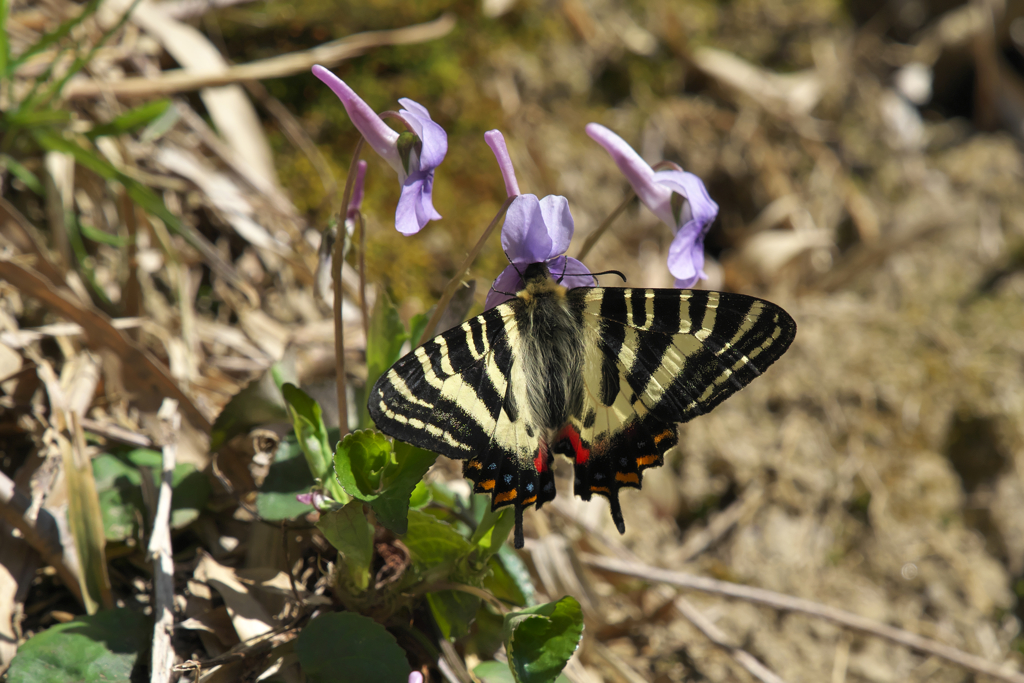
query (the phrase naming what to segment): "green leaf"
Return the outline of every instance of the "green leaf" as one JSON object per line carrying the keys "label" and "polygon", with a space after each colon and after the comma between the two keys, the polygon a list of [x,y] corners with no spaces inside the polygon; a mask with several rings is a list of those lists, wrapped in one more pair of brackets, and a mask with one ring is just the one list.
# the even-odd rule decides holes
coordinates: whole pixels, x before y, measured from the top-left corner
{"label": "green leaf", "polygon": [[421,479],[414,488],[410,496],[409,507],[412,509],[420,509],[428,505],[432,500],[431,488]]}
{"label": "green leaf", "polygon": [[485,562],[501,548],[515,524],[514,510],[509,506],[496,511],[491,510],[491,506],[487,504],[482,518],[470,541],[478,546],[478,558],[481,563]]}
{"label": "green leaf", "polygon": [[350,499],[335,479],[331,476],[332,454],[325,425],[322,416],[322,410],[318,403],[295,385],[286,382],[281,388],[283,396],[288,407],[297,439],[304,454],[311,473],[314,478],[321,481],[326,493],[337,502],[345,505]]}
{"label": "green leaf", "polygon": [[[39,178],[30,170],[12,157],[5,155],[0,155],[0,164],[8,169],[14,176],[20,180],[33,192],[41,197],[45,195],[45,190]],[[0,2],[5,2],[5,0],[0,0]]]}
{"label": "green leaf", "polygon": [[447,639],[458,638],[466,635],[481,603],[481,598],[462,591],[452,590],[444,590],[426,594],[427,601],[435,620],[443,635]]}
{"label": "green leaf", "polygon": [[407,519],[411,495],[425,473],[437,458],[436,454],[399,442],[392,442],[375,430],[359,430],[348,435],[338,444],[335,454],[335,471],[339,482],[349,495],[369,503],[381,524],[396,534],[405,534],[407,527]]}
{"label": "green leaf", "polygon": [[410,511],[408,517],[408,531],[401,539],[409,550],[413,564],[420,570],[429,570],[447,563],[453,565],[463,558],[467,557],[474,547],[452,526],[424,512]]}
{"label": "green leaf", "polygon": [[382,434],[373,430],[359,430],[348,434],[338,444],[334,456],[335,472],[338,480],[347,493],[353,497],[368,502],[375,500],[381,493],[384,472],[391,462],[392,443]]}
{"label": "green leaf", "polygon": [[118,248],[124,247],[128,244],[128,240],[117,235],[113,235],[91,225],[86,223],[79,222],[78,225],[82,236],[92,241]]}
{"label": "green leaf", "polygon": [[381,293],[377,298],[370,316],[366,347],[367,378],[364,387],[359,394],[358,401],[360,408],[359,423],[361,427],[369,427],[371,423],[366,405],[367,393],[381,375],[385,372],[398,360],[402,347],[408,336],[397,310],[386,294]]}
{"label": "green leaf", "polygon": [[334,612],[320,615],[309,622],[295,641],[295,651],[308,683],[332,683],[343,680],[347,683],[407,683],[410,669],[404,652],[395,639],[383,626],[369,618],[353,612]]}
{"label": "green leaf", "polygon": [[268,522],[294,518],[312,511],[313,507],[296,499],[296,495],[308,492],[315,484],[304,456],[293,432],[281,441],[266,477],[256,496],[256,509],[261,518]]}
{"label": "green leaf", "polygon": [[210,452],[216,452],[225,443],[236,435],[245,433],[254,427],[267,423],[288,421],[289,417],[280,387],[286,382],[297,382],[293,355],[286,354],[285,360],[273,365],[257,379],[253,380],[243,389],[229,400],[217,417],[211,431]]}
{"label": "green leaf", "polygon": [[400,442],[395,442],[392,458],[382,477],[384,489],[381,495],[370,503],[380,523],[392,532],[400,535],[405,533],[408,527],[407,519],[412,493],[421,482],[423,477],[436,460],[437,454]]}
{"label": "green leaf", "polygon": [[371,574],[370,570],[373,557],[373,549],[374,529],[364,514],[362,501],[353,500],[343,507],[322,514],[316,525],[332,545],[341,552],[344,560],[344,566],[350,580],[359,591],[364,591],[368,586]]}
{"label": "green leaf", "polygon": [[583,632],[583,615],[579,604],[572,596],[566,596],[557,602],[547,603],[505,615],[504,628],[506,649],[510,668],[516,683],[549,683],[555,680],[577,648]]}
{"label": "green leaf", "polygon": [[483,683],[516,683],[509,667],[506,663],[494,661],[488,661],[479,663],[473,670],[473,675]]}
{"label": "green leaf", "polygon": [[128,681],[139,654],[148,646],[152,628],[143,614],[127,609],[117,609],[98,612],[91,616],[81,616],[72,621],[54,626],[34,636],[20,646],[7,674],[8,683],[98,683],[110,681]]}
{"label": "green leaf", "polygon": [[126,134],[148,124],[165,113],[171,104],[170,99],[161,99],[145,103],[118,116],[108,123],[98,125],[86,134],[91,140],[101,136]]}
{"label": "green leaf", "polygon": [[530,602],[519,584],[501,561],[500,556],[492,556],[488,563],[490,574],[485,577],[483,583],[483,588],[501,600],[519,606],[529,606]]}
{"label": "green leaf", "polygon": [[[483,683],[515,683],[515,680],[509,667],[505,662],[487,661],[479,663],[472,673]],[[568,678],[564,674],[560,674],[555,680],[555,683],[570,683]]]}
{"label": "green leaf", "polygon": [[409,322],[409,338],[410,346],[413,350],[420,345],[422,335],[431,316],[427,313],[421,313],[413,316]]}

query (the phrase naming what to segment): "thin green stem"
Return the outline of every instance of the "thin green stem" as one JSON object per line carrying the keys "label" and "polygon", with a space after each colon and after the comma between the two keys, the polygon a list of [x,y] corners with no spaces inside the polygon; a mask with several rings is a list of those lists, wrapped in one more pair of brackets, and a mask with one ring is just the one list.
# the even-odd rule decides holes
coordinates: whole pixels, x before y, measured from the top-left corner
{"label": "thin green stem", "polygon": [[338,403],[340,439],[348,433],[347,376],[345,368],[344,335],[344,327],[342,317],[342,271],[344,259],[344,245],[347,235],[345,220],[356,173],[356,167],[364,140],[360,138],[355,149],[347,178],[338,221],[338,232],[333,247],[331,268],[334,294],[333,310],[335,334],[335,352],[337,376],[337,399]]}
{"label": "thin green stem", "polygon": [[9,84],[11,74],[7,73],[10,59],[10,47],[7,30],[7,23],[9,12],[9,0],[0,0],[0,76],[3,76],[2,81]]}
{"label": "thin green stem", "polygon": [[631,189],[623,201],[602,223],[598,228],[588,235],[576,258],[581,261],[587,256],[596,242],[608,229],[614,221],[623,212],[636,196],[635,192]]}
{"label": "thin green stem", "polygon": [[456,275],[450,280],[436,306],[434,311],[421,336],[421,343],[432,338],[442,315],[461,284],[462,280],[478,256],[486,242],[505,214],[515,197],[515,195],[507,198],[498,212],[476,244],[467,256]]}
{"label": "thin green stem", "polygon": [[364,334],[369,338],[369,316],[366,295],[367,289],[365,253],[366,249],[366,223],[361,212],[357,211],[356,215],[359,231],[358,252],[357,256],[360,291],[360,302]]}

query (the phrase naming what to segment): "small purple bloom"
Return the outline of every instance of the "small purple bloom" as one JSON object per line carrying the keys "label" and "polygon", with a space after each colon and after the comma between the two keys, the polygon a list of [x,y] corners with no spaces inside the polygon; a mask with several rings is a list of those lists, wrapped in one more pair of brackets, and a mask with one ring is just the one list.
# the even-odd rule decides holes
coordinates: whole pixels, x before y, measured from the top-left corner
{"label": "small purple bloom", "polygon": [[696,175],[679,170],[654,171],[621,137],[600,124],[590,123],[586,127],[587,134],[605,148],[633,188],[642,203],[671,228],[675,236],[669,250],[668,267],[675,279],[677,287],[686,288],[707,277],[703,270],[704,260],[703,244],[705,235],[718,213],[718,206],[708,195],[704,184]]}
{"label": "small purple bloom", "polygon": [[409,674],[408,683],[423,683],[424,679],[423,674],[417,671],[415,671]]}
{"label": "small purple bloom", "polygon": [[595,286],[595,279],[585,265],[576,259],[564,256],[574,231],[574,223],[565,197],[552,195],[539,199],[534,194],[521,194],[514,199],[506,214],[502,232],[502,246],[511,263],[502,272],[494,282],[485,302],[486,309],[513,298],[509,295],[519,291],[526,285],[520,276],[529,264],[542,262],[546,263],[552,276],[568,288]]}
{"label": "small purple bloom", "polygon": [[402,189],[396,212],[396,228],[404,235],[416,234],[428,221],[442,218],[432,205],[432,188],[435,169],[445,157],[447,150],[447,136],[443,129],[431,119],[427,109],[406,97],[399,100],[403,107],[397,114],[412,132],[400,134],[392,129],[344,82],[324,67],[316,64],[312,69],[313,74],[332,89],[341,101],[354,124],[366,141],[398,174]]}
{"label": "small purple bloom", "polygon": [[310,492],[302,494],[296,494],[296,500],[301,503],[312,505],[315,509],[320,510],[325,501],[325,497],[321,491],[314,490]]}

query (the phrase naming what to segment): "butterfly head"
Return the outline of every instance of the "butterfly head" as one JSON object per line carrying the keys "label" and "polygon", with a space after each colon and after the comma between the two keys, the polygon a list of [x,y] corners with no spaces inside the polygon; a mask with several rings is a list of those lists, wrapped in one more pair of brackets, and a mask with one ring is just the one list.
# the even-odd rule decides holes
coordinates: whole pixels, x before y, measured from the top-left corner
{"label": "butterfly head", "polygon": [[531,303],[536,297],[546,297],[564,295],[566,288],[552,278],[551,273],[546,263],[542,262],[528,264],[522,274],[525,284],[516,294],[517,298]]}

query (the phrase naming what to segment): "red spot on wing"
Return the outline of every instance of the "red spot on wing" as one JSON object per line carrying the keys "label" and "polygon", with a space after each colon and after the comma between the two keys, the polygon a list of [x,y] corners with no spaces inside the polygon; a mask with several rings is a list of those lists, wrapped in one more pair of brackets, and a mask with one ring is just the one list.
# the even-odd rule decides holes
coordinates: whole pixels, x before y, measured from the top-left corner
{"label": "red spot on wing", "polygon": [[534,461],[535,470],[540,474],[548,469],[547,462],[549,457],[548,452],[548,447],[544,440],[540,438],[537,452]]}
{"label": "red spot on wing", "polygon": [[564,439],[569,441],[574,454],[575,464],[582,465],[586,464],[591,454],[590,450],[583,445],[581,438],[579,434],[571,424],[566,426],[558,433],[558,440]]}

